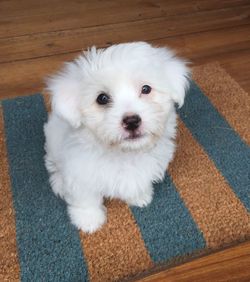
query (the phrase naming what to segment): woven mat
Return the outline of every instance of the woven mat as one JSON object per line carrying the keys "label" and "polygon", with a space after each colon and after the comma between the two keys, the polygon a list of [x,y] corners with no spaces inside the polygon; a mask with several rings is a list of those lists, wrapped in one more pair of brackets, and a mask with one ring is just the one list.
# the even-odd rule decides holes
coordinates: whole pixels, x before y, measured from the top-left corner
{"label": "woven mat", "polygon": [[90,236],[77,231],[70,223],[66,211],[64,202],[54,196],[49,186],[48,177],[43,161],[44,151],[43,124],[47,119],[46,102],[41,94],[2,101],[0,111],[0,186],[0,281],[103,281],[120,281],[133,277],[146,271],[150,271],[162,265],[171,265],[182,262],[195,256],[216,250],[248,239],[250,235],[249,211],[250,207],[250,184],[249,180],[250,164],[250,137],[249,118],[250,108],[248,95],[240,87],[218,64],[214,63],[194,68],[194,80],[187,96],[186,102],[179,113],[179,131],[177,139],[178,145],[176,155],[167,172],[164,181],[155,185],[154,201],[146,208],[130,208],[120,201],[107,200],[105,204],[108,210],[108,223],[100,231]]}

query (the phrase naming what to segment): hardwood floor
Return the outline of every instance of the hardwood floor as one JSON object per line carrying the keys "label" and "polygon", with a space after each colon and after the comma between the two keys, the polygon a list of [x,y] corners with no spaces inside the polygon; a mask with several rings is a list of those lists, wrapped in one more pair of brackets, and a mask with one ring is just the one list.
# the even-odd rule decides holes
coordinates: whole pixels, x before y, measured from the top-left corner
{"label": "hardwood floor", "polygon": [[249,282],[250,280],[249,266],[250,266],[250,243],[244,243],[239,246],[224,250],[217,253],[213,254],[200,258],[188,263],[154,274],[141,279],[137,280],[137,282],[158,282],[162,281],[175,282],[194,282],[215,281],[226,282],[231,281],[237,282],[242,281]]}
{"label": "hardwood floor", "polygon": [[[55,71],[66,60],[71,60],[83,49],[91,45],[104,47],[114,43],[143,40],[159,45],[167,45],[177,50],[178,54],[192,61],[194,65],[215,61],[219,61],[224,68],[231,74],[246,91],[250,94],[250,0],[202,0],[106,0],[81,1],[51,0],[36,1],[30,0],[0,0],[0,98],[29,94],[42,91],[44,77]],[[250,281],[250,242],[239,246],[177,267],[154,275],[141,281]]]}

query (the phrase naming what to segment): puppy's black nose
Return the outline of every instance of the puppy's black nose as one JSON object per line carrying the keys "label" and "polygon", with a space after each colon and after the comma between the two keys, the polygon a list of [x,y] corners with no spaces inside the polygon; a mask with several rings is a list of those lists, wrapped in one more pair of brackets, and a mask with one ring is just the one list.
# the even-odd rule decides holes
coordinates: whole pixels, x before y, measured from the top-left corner
{"label": "puppy's black nose", "polygon": [[139,115],[129,115],[124,117],[122,123],[123,121],[123,127],[127,130],[132,131],[138,128],[141,124],[141,119]]}

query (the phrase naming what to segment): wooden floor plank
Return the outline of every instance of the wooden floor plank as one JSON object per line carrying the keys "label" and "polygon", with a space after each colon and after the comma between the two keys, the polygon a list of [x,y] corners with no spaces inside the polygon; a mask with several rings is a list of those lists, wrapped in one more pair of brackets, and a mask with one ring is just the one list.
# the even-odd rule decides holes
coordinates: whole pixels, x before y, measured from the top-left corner
{"label": "wooden floor plank", "polygon": [[192,281],[199,282],[209,281],[224,282],[250,282],[250,273],[249,269],[250,263],[250,242],[246,242],[235,247],[224,250],[214,254],[197,259],[193,261],[146,277],[136,280],[138,282],[158,282],[162,281],[171,282],[188,282]]}
{"label": "wooden floor plank", "polygon": [[243,5],[249,4],[249,0],[232,0],[222,1],[212,0],[208,1],[188,0],[190,1],[182,0],[130,0],[124,1],[120,0],[116,1],[97,1],[99,0],[85,1],[51,0],[37,1],[30,0],[22,1],[17,1],[0,1],[0,38],[9,37],[53,31],[73,29],[83,27],[89,27],[126,22],[142,19],[148,19],[157,17],[178,15],[196,13],[196,12],[223,9],[234,7],[239,7]]}
{"label": "wooden floor plank", "polygon": [[215,30],[220,28],[237,26],[245,24],[250,24],[250,5],[247,6],[206,12],[197,13],[195,17],[191,14],[183,15],[181,21],[178,16],[145,20],[141,20],[136,22],[132,22],[88,28],[80,28],[72,30],[36,34],[10,38],[0,39],[0,63],[39,57],[44,56],[49,56],[69,52],[75,52],[92,45],[103,46],[107,46],[110,42],[114,43],[121,42],[142,40],[147,41],[190,33],[199,32],[210,30]]}
{"label": "wooden floor plank", "polygon": [[201,62],[202,59],[207,62],[210,57],[213,61],[213,56],[217,56],[221,54],[236,51],[244,50],[250,47],[250,25],[245,25],[229,28],[222,28],[222,29],[203,32],[194,33],[186,35],[163,38],[156,40],[151,41],[155,44],[163,45],[163,46],[167,45],[175,49],[177,53],[193,61],[197,61]]}

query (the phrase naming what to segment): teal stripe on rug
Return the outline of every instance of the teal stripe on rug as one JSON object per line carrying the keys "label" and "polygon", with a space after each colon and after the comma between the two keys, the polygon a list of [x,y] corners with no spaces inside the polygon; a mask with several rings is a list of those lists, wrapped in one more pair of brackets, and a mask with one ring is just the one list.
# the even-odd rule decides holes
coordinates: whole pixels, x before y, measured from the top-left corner
{"label": "teal stripe on rug", "polygon": [[171,259],[193,253],[195,251],[205,248],[206,244],[202,234],[193,220],[189,212],[177,191],[169,175],[166,175],[164,181],[154,185],[154,196],[150,205],[144,208],[131,207],[131,210],[139,227],[144,241],[152,260],[156,263],[166,262]]}
{"label": "teal stripe on rug", "polygon": [[48,180],[48,176],[45,168],[43,159],[44,155],[44,144],[43,125],[46,120],[47,115],[41,94],[27,97],[19,98],[11,100],[6,100],[2,102],[4,117],[7,148],[10,170],[13,197],[16,216],[16,230],[22,281],[87,281],[87,268],[83,256],[78,231],[70,224],[64,203],[53,195]]}
{"label": "teal stripe on rug", "polygon": [[232,188],[239,199],[244,204],[248,211],[250,211],[250,149],[246,143],[242,141],[240,137],[217,110],[194,82],[192,82],[191,87],[185,101],[184,105],[179,112],[181,118],[194,137],[202,146]]}

